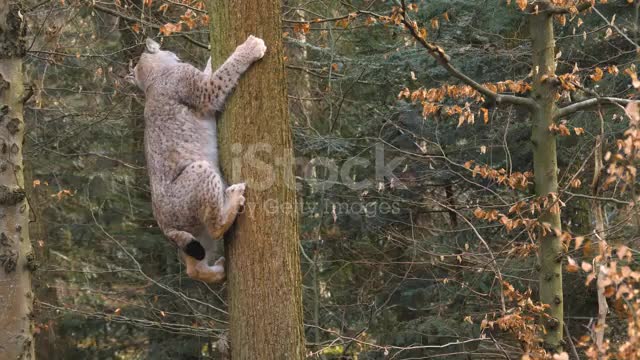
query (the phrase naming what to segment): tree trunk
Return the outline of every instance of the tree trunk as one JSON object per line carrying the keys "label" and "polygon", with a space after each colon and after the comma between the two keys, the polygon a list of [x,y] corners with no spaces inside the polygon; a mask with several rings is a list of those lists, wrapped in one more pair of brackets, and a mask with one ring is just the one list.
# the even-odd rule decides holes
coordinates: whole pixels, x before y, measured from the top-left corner
{"label": "tree trunk", "polygon": [[220,121],[220,149],[222,168],[228,183],[247,182],[245,212],[239,216],[234,227],[227,236],[227,270],[229,295],[231,356],[233,360],[252,359],[303,359],[305,351],[304,342],[296,199],[291,134],[289,123],[283,57],[282,33],[280,18],[280,0],[212,0],[210,8],[211,24],[212,64],[217,68],[250,33],[264,39],[268,49],[265,57],[253,66],[241,80]]}
{"label": "tree trunk", "polygon": [[0,239],[0,359],[34,359],[34,347],[32,331],[32,320],[33,294],[31,290],[31,269],[35,263],[28,235],[28,205],[25,199],[22,151],[24,132],[23,109],[23,85],[22,62],[25,51],[24,44],[25,25],[18,3],[11,1],[0,2],[0,164]]}
{"label": "tree trunk", "polygon": [[[545,75],[552,77],[555,73],[555,44],[553,26],[553,19],[549,14],[530,15],[530,29],[532,42],[533,58],[532,64],[534,76],[533,87],[533,98],[538,104],[537,109],[532,112],[532,138],[534,165],[535,185],[536,195],[543,197],[558,192],[556,138],[549,129],[556,111],[556,104],[555,97],[556,91],[550,81],[543,82],[541,78]],[[546,348],[553,351],[558,352],[562,350],[563,328],[562,247],[560,239],[554,231],[561,231],[560,208],[559,204],[543,212],[539,220],[543,223],[549,224],[552,230],[545,235],[541,234],[541,239],[539,243],[540,299],[542,303],[550,305],[548,313],[552,318],[545,322],[546,334],[544,338]]]}
{"label": "tree trunk", "polygon": [[[604,208],[600,201],[593,199],[591,205],[592,217],[594,225],[594,231],[595,237],[599,240],[601,260],[596,262],[593,270],[597,272],[597,286],[598,313],[597,322],[594,330],[595,336],[595,343],[598,350],[598,359],[606,359],[605,338],[606,318],[609,310],[604,286],[607,275],[601,270],[601,266],[608,266],[610,250],[606,240],[605,217]],[[600,132],[595,141],[594,166],[594,173],[591,186],[593,197],[599,196],[600,175],[604,167],[603,162],[603,152],[602,150],[604,138],[604,117],[601,109],[597,109],[600,121]]]}

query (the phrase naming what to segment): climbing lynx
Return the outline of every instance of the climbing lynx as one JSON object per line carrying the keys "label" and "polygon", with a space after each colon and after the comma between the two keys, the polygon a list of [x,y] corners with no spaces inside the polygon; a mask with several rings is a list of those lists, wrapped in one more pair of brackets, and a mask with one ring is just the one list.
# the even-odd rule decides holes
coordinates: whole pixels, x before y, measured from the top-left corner
{"label": "climbing lynx", "polygon": [[250,35],[215,73],[211,73],[210,59],[204,71],[200,71],[192,66],[183,62],[172,52],[160,50],[160,45],[151,39],[146,40],[146,50],[130,75],[133,82],[145,93],[145,151],[151,186],[153,213],[163,233],[178,246],[186,265],[188,277],[207,282],[216,282],[224,280],[224,257],[220,258],[211,266],[217,244],[234,220],[240,207],[244,204],[244,182],[227,187],[220,174],[217,156],[216,113],[222,110],[226,99],[242,75],[252,63],[262,58],[266,50],[263,40]]}

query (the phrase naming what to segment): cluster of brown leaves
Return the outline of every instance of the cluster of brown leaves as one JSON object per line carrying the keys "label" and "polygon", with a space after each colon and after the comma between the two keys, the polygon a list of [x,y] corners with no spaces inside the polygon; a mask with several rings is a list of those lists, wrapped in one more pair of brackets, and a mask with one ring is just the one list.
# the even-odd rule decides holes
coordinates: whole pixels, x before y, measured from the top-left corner
{"label": "cluster of brown leaves", "polygon": [[[379,16],[379,20],[385,24],[400,25],[403,23],[404,15],[402,8],[398,6],[393,6],[390,15]],[[412,6],[416,4],[410,4],[409,10],[417,11],[417,5],[414,9]]]}
{"label": "cluster of brown leaves", "polygon": [[[474,102],[480,102],[484,101],[484,97],[477,91],[468,85],[444,85],[440,87],[427,89],[422,88],[412,91],[408,88],[403,89],[398,95],[398,99],[407,99],[414,103],[420,103],[423,108],[422,114],[425,119],[436,114],[444,114],[448,116],[458,115],[458,127],[465,123],[473,124],[475,121],[475,115],[470,103],[467,103],[462,107],[458,105],[448,106],[441,104],[445,99],[469,99]],[[523,81],[516,81],[509,80],[500,82],[483,84],[483,86],[494,92],[499,93],[511,92],[512,93],[521,94],[531,90],[531,85]],[[488,123],[489,119],[489,113],[487,108],[480,108],[479,113],[483,118],[484,123]]]}
{"label": "cluster of brown leaves", "polygon": [[543,358],[547,355],[542,346],[542,335],[544,332],[542,322],[537,320],[543,317],[549,317],[545,312],[549,305],[536,303],[531,299],[532,291],[529,289],[523,293],[515,289],[510,283],[503,281],[503,288],[504,296],[512,303],[506,314],[494,320],[484,319],[481,324],[481,330],[498,328],[515,336],[522,346],[526,354],[522,359],[539,358]]}
{"label": "cluster of brown leaves", "polygon": [[295,25],[294,23],[293,32],[296,33],[308,33],[310,30],[310,23],[296,23]]}
{"label": "cluster of brown leaves", "polygon": [[336,21],[336,26],[344,29],[348,28],[351,22],[358,17],[358,14],[356,13],[350,13],[346,18]]}
{"label": "cluster of brown leaves", "polygon": [[[579,14],[578,6],[582,4],[588,4],[595,5],[596,1],[594,0],[551,0],[550,3],[555,6],[558,7],[566,8],[571,15]],[[529,0],[515,0],[516,4],[521,11],[525,11],[530,3],[534,6],[532,10],[535,13],[539,11],[539,5],[535,1]],[[608,0],[600,0],[599,3],[604,4],[608,2]],[[512,0],[506,0],[508,6],[511,4]],[[630,3],[634,0],[626,0]]]}
{"label": "cluster of brown leaves", "polygon": [[160,27],[160,31],[163,35],[167,36],[173,33],[179,32],[183,31],[183,24],[190,30],[194,29],[200,25],[204,26],[208,24],[209,18],[207,15],[198,16],[195,12],[190,9],[188,9],[185,13],[180,16],[180,21],[176,23],[169,23],[165,24]]}
{"label": "cluster of brown leaves", "polygon": [[478,175],[484,179],[492,180],[501,185],[505,185],[513,189],[525,190],[531,183],[529,179],[533,178],[533,173],[528,171],[523,173],[521,172],[514,172],[509,175],[504,168],[498,169],[494,169],[486,165],[477,165],[473,166],[474,162],[475,161],[471,160],[466,162],[463,166],[472,171],[472,176],[475,177]]}
{"label": "cluster of brown leaves", "polygon": [[[553,133],[560,136],[570,136],[571,134],[570,130],[569,129],[566,125],[566,120],[562,120],[559,124],[554,123],[549,126],[548,129]],[[580,127],[574,127],[573,129],[576,135],[579,136],[583,134],[584,134],[584,129]]]}
{"label": "cluster of brown leaves", "polygon": [[[476,218],[491,222],[499,222],[509,232],[516,228],[522,227],[527,230],[534,238],[536,229],[543,237],[551,234],[559,238],[563,245],[564,249],[568,249],[570,245],[571,241],[575,239],[576,249],[580,247],[586,238],[579,236],[574,236],[568,232],[553,228],[549,223],[542,223],[536,217],[546,212],[555,213],[559,213],[561,207],[565,206],[556,193],[551,193],[546,196],[531,199],[527,201],[522,200],[517,202],[509,208],[507,214],[502,213],[495,209],[486,210],[479,207],[476,208],[473,213]],[[530,246],[523,246],[519,249],[515,249],[509,254],[525,256],[529,254],[535,249],[535,245]]]}
{"label": "cluster of brown leaves", "polygon": [[509,256],[513,256],[521,258],[527,258],[535,254],[538,250],[538,245],[533,243],[516,243],[509,249],[508,254]]}
{"label": "cluster of brown leaves", "polygon": [[[392,6],[391,11],[388,15],[379,15],[368,12],[353,12],[335,19],[330,19],[316,18],[309,21],[294,24],[293,32],[309,32],[311,24],[332,21],[335,25],[337,27],[345,29],[349,27],[351,23],[360,18],[364,18],[363,25],[370,26],[376,24],[379,22],[385,25],[404,26],[404,10],[399,6]],[[407,11],[418,12],[418,4],[407,4]],[[431,20],[431,25],[434,29],[439,27],[439,18],[436,17]],[[448,13],[445,13],[441,16],[447,21],[449,21],[449,17]],[[426,38],[426,30],[422,28],[421,32],[423,32]]]}
{"label": "cluster of brown leaves", "polygon": [[[477,102],[484,101],[484,97],[477,91],[468,85],[444,85],[440,87],[427,89],[422,88],[412,91],[407,88],[403,89],[398,95],[398,99],[408,98],[413,102],[424,101],[433,103],[437,103],[441,102],[447,98],[454,99],[470,99]],[[495,83],[486,83],[482,85],[492,91],[498,93],[504,93],[508,92],[518,94],[522,94],[531,90],[531,85],[523,81],[508,80]]]}
{"label": "cluster of brown leaves", "polygon": [[626,190],[626,187],[635,184],[637,169],[635,164],[640,158],[640,107],[637,102],[631,102],[626,108],[626,113],[630,120],[630,128],[624,132],[625,138],[617,141],[618,152],[614,154],[608,151],[605,156],[605,160],[610,162],[607,171],[608,175],[602,187],[606,188],[619,180],[623,182],[622,191]]}
{"label": "cluster of brown leaves", "polygon": [[518,227],[523,227],[529,230],[536,228],[540,224],[536,219],[523,217],[511,218],[505,214],[501,213],[494,209],[486,211],[478,207],[473,212],[476,218],[491,222],[496,221],[503,225],[508,232],[509,232]]}
{"label": "cluster of brown leaves", "polygon": [[[546,82],[550,82],[558,86],[561,91],[556,94],[556,100],[563,98],[568,98],[570,92],[574,92],[583,88],[581,77],[581,68],[580,70],[576,63],[571,73],[567,73],[560,75],[551,75],[545,74],[541,76],[540,81],[544,83]],[[588,72],[588,75],[583,75],[589,78],[594,82],[599,82],[604,79],[605,74],[616,76],[620,74],[619,68],[615,65],[610,65],[605,68],[596,67],[596,68]],[[636,72],[635,65],[632,65],[623,71],[631,78],[633,86],[637,88],[640,87],[640,80],[639,80]],[[557,57],[561,57],[561,53],[559,53]]]}
{"label": "cluster of brown leaves", "polygon": [[[595,279],[597,287],[604,289],[604,294],[613,304],[620,317],[626,317],[628,322],[627,339],[618,346],[613,352],[609,352],[611,345],[607,340],[599,350],[596,345],[591,343],[591,338],[587,335],[582,337],[579,344],[588,348],[584,351],[588,358],[593,360],[608,359],[631,359],[636,360],[640,358],[640,297],[640,272],[633,269],[633,255],[630,249],[624,245],[617,246],[613,255],[613,248],[604,241],[599,241],[599,254],[590,262],[583,261],[579,267],[574,259],[568,258],[568,262],[572,272],[581,270],[587,274],[586,285],[589,286]],[[599,267],[593,266],[600,263]]]}
{"label": "cluster of brown leaves", "polygon": [[70,197],[74,196],[75,192],[71,190],[65,189],[63,189],[54,194],[51,195],[51,197],[53,197],[57,198],[58,201],[62,200],[63,198]]}

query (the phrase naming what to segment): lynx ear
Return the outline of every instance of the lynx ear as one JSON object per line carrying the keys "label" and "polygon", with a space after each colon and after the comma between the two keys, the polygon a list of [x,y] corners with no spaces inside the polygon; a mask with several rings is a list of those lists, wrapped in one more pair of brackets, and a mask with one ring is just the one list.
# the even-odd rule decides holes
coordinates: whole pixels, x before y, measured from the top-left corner
{"label": "lynx ear", "polygon": [[150,38],[147,38],[146,41],[146,51],[153,54],[154,53],[158,52],[160,49],[160,44],[156,42]]}

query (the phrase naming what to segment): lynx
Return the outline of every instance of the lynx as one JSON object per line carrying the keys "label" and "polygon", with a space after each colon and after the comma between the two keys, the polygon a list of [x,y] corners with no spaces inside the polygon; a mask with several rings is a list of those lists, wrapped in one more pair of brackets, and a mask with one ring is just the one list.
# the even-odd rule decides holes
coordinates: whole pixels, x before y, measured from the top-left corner
{"label": "lynx", "polygon": [[250,35],[221,66],[212,74],[210,59],[203,72],[182,61],[172,52],[161,50],[158,43],[150,39],[146,39],[146,49],[130,75],[132,81],[145,93],[145,130],[144,134],[145,152],[151,187],[153,214],[163,232],[179,249],[186,266],[186,273],[191,278],[207,282],[219,282],[225,280],[224,257],[220,258],[212,265],[219,241],[234,221],[239,210],[244,204],[245,183],[238,183],[227,187],[219,171],[216,132],[216,117],[222,111],[226,100],[241,76],[253,63],[264,56],[266,49],[263,40]]}

